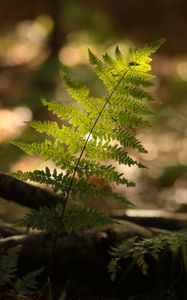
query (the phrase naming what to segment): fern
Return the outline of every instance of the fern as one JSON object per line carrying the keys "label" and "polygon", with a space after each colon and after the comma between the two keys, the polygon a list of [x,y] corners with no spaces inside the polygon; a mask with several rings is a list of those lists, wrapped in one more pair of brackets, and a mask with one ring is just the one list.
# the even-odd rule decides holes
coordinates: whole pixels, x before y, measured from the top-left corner
{"label": "fern", "polygon": [[97,210],[91,209],[85,206],[79,205],[71,206],[67,207],[62,221],[61,215],[63,211],[63,207],[60,203],[59,205],[52,209],[52,210],[46,207],[42,207],[37,211],[34,210],[26,215],[22,221],[20,225],[27,226],[31,226],[35,229],[42,230],[52,233],[54,236],[59,235],[64,231],[69,234],[74,233],[78,234],[83,230],[96,227],[101,225],[105,225],[113,222],[105,213]]}
{"label": "fern", "polygon": [[[113,57],[106,52],[101,60],[89,49],[89,60],[91,65],[95,66],[96,75],[103,83],[106,89],[106,94],[102,97],[92,97],[89,89],[70,78],[62,72],[62,77],[66,88],[72,99],[72,104],[67,104],[52,102],[42,99],[43,105],[61,120],[62,126],[54,121],[32,121],[28,124],[38,132],[46,135],[45,141],[29,143],[15,141],[14,144],[30,155],[38,155],[46,160],[51,160],[61,170],[58,174],[56,168],[52,171],[48,169],[24,173],[20,171],[11,175],[23,180],[29,180],[50,185],[54,191],[62,194],[65,200],[61,213],[59,217],[55,207],[51,209],[43,208],[26,216],[25,222],[32,227],[48,231],[54,234],[58,234],[59,228],[63,228],[69,233],[111,222],[110,218],[105,217],[102,213],[70,204],[70,200],[89,197],[118,199],[129,205],[129,200],[113,191],[109,184],[113,183],[127,187],[134,186],[134,182],[130,181],[113,166],[112,162],[129,166],[135,165],[140,168],[146,167],[131,156],[128,149],[132,148],[145,154],[147,151],[133,133],[134,128],[151,125],[147,117],[154,113],[148,104],[154,99],[147,89],[152,83],[153,76],[148,73],[151,69],[150,64],[151,60],[150,55],[156,51],[164,40],[160,40],[141,49],[131,50],[127,60],[117,46]],[[105,186],[99,186],[89,181],[92,176],[105,179]]]}
{"label": "fern", "polygon": [[1,277],[0,284],[0,288],[7,284],[11,283],[14,278],[15,280],[15,272],[17,269],[17,264],[18,254],[20,250],[20,246],[16,246],[18,247],[10,248],[5,254],[3,249],[1,249],[0,260],[0,279]]}
{"label": "fern", "polygon": [[11,173],[15,176],[14,177],[23,181],[31,180],[42,184],[45,184],[51,187],[54,192],[62,191],[61,192],[66,189],[63,185],[62,183],[63,173],[57,173],[57,171],[55,168],[52,173],[48,167],[46,167],[45,171],[43,170],[36,170],[32,172],[25,172],[19,171],[15,173]]}
{"label": "fern", "polygon": [[[34,271],[27,274],[21,278],[17,278],[17,273],[18,256],[21,249],[20,245],[15,247],[11,248],[5,252],[5,250],[1,249],[0,262],[0,286],[1,292],[4,288],[6,294],[7,292],[7,296],[11,296],[10,300],[11,299],[27,299],[29,300],[28,296],[32,295],[36,289],[38,284],[36,280],[36,277],[42,273],[43,269],[43,268]],[[10,287],[10,292],[7,288],[7,286]]]}
{"label": "fern", "polygon": [[37,270],[29,273],[24,276],[20,279],[18,279],[13,283],[14,293],[13,291],[14,296],[14,300],[15,298],[19,300],[21,299],[26,300],[30,300],[38,286],[38,281],[37,283],[36,277],[40,275],[42,273],[43,269],[44,268],[41,268]]}
{"label": "fern", "polygon": [[180,231],[178,232],[170,232],[166,234],[161,234],[152,238],[148,238],[140,239],[138,237],[134,237],[127,240],[118,245],[118,246],[111,249],[110,253],[112,256],[108,269],[111,274],[111,279],[115,280],[117,273],[117,271],[121,269],[120,263],[121,259],[131,258],[134,259],[144,275],[148,275],[149,265],[147,259],[150,255],[155,261],[159,261],[160,255],[164,253],[168,248],[175,257],[179,252],[182,248],[183,261],[186,269],[186,258],[187,236],[187,231]]}

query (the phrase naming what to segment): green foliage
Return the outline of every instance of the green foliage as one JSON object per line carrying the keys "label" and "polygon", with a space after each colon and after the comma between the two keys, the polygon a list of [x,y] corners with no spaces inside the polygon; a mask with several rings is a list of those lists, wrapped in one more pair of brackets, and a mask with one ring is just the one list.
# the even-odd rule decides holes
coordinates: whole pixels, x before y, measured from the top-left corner
{"label": "green foliage", "polygon": [[21,278],[15,279],[17,280],[13,283],[14,293],[14,299],[18,299],[19,300],[23,299],[24,300],[28,299],[29,300],[32,295],[37,288],[38,284],[36,277],[40,275],[42,273],[43,269],[44,268],[40,268],[40,269],[34,271],[27,274],[20,279]]}
{"label": "green foliage", "polygon": [[59,235],[64,231],[69,234],[74,233],[79,234],[83,230],[99,226],[108,224],[113,222],[108,215],[103,212],[80,205],[68,206],[65,211],[63,218],[61,217],[63,213],[63,206],[60,204],[54,208],[50,209],[46,207],[42,207],[37,211],[33,210],[25,216],[21,223],[24,226],[32,226],[32,228],[51,232],[54,236]]}
{"label": "green foliage", "polygon": [[43,269],[43,268],[34,271],[27,274],[21,278],[17,278],[16,271],[17,271],[17,267],[18,257],[21,248],[22,247],[18,246],[8,249],[6,253],[3,249],[1,250],[0,261],[0,287],[2,291],[5,287],[5,292],[8,285],[9,289],[7,289],[8,296],[12,297],[10,299],[29,299],[31,298],[27,298],[32,295],[34,291],[37,287],[37,284],[36,277],[42,273]]}
{"label": "green foliage", "polygon": [[121,269],[120,263],[121,259],[131,258],[136,261],[137,264],[140,268],[143,274],[146,275],[148,274],[149,265],[147,259],[151,256],[155,261],[159,261],[160,255],[162,255],[166,250],[170,250],[175,257],[181,249],[182,252],[183,260],[186,271],[187,271],[186,267],[186,263],[187,231],[180,231],[178,232],[170,232],[166,234],[161,234],[156,236],[152,238],[145,238],[141,239],[137,237],[131,238],[123,242],[116,247],[112,248],[110,252],[113,258],[111,260],[108,268],[111,275],[111,279],[115,280],[118,270]]}
{"label": "green foliage", "polygon": [[16,173],[12,173],[16,178],[21,180],[24,181],[30,180],[33,181],[50,186],[53,190],[55,192],[62,191],[63,189],[62,179],[63,177],[63,173],[57,173],[57,171],[55,168],[52,173],[48,167],[46,167],[45,171],[43,170],[36,170],[32,172],[25,172],[19,171]]}
{"label": "green foliage", "polygon": [[[20,171],[12,175],[22,180],[29,180],[50,185],[54,192],[60,193],[66,199],[60,219],[57,215],[56,208],[49,209],[43,208],[26,216],[27,224],[35,228],[44,229],[56,234],[62,222],[68,233],[75,232],[101,224],[105,224],[111,220],[102,214],[83,207],[75,206],[65,207],[73,199],[81,199],[89,197],[119,199],[125,203],[130,204],[127,199],[112,190],[111,183],[128,187],[135,185],[130,181],[113,166],[112,162],[129,166],[135,165],[140,168],[145,168],[143,164],[130,155],[130,148],[142,153],[148,152],[134,135],[134,129],[150,125],[148,118],[153,112],[149,105],[154,99],[147,89],[152,85],[152,75],[148,73],[151,69],[150,64],[151,60],[150,55],[156,51],[164,40],[160,40],[150,45],[146,45],[143,49],[131,50],[127,60],[117,46],[113,57],[106,53],[101,61],[90,49],[89,54],[90,64],[95,66],[96,75],[102,81],[106,88],[106,95],[102,97],[93,97],[88,88],[69,78],[66,74],[62,73],[63,82],[72,99],[72,104],[67,104],[52,102],[42,99],[42,103],[60,119],[60,124],[55,121],[32,121],[28,124],[38,132],[47,136],[43,142],[26,143],[17,141],[13,143],[30,155],[38,155],[46,160],[50,160],[61,170],[58,175],[56,168],[51,172],[47,167],[45,171],[39,170],[24,173]],[[91,181],[92,176],[103,179],[107,183],[103,186],[99,186]]]}
{"label": "green foliage", "polygon": [[17,268],[17,264],[18,252],[20,251],[20,247],[18,246],[19,247],[15,247],[8,250],[6,254],[5,254],[3,249],[1,249],[0,262],[0,279],[1,277],[0,284],[0,288],[6,284],[9,284],[15,277],[15,272]]}

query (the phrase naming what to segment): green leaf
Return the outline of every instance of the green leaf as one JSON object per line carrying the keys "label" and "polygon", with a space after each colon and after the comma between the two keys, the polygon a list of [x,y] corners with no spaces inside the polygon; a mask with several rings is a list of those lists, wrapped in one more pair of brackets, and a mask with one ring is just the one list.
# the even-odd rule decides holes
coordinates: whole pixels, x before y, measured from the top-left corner
{"label": "green leaf", "polygon": [[82,230],[89,229],[91,229],[95,227],[106,225],[113,223],[112,219],[105,213],[101,211],[84,206],[80,206],[76,205],[78,206],[67,207],[65,213],[63,220],[64,228],[65,226],[65,231],[69,234],[75,233],[79,234]]}
{"label": "green leaf", "polygon": [[79,233],[83,230],[105,225],[109,224],[113,222],[109,216],[105,213],[101,211],[89,208],[85,206],[80,205],[68,206],[65,211],[65,213],[62,220],[63,205],[59,204],[51,210],[46,207],[42,207],[37,211],[33,211],[27,214],[22,221],[20,225],[31,227],[35,229],[41,230],[45,230],[53,235],[58,235],[65,230],[68,234],[75,233]]}
{"label": "green leaf", "polygon": [[3,285],[11,283],[14,278],[15,280],[16,275],[15,272],[17,271],[17,267],[18,255],[20,251],[21,247],[20,246],[16,246],[7,250],[7,252],[4,252],[4,249],[0,249],[0,287],[5,286]]}

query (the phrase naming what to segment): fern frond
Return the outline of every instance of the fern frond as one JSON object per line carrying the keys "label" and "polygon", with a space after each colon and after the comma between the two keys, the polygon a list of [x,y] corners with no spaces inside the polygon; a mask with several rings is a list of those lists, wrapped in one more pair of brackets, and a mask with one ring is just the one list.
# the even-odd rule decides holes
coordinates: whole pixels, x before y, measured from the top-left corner
{"label": "fern frond", "polygon": [[88,88],[84,86],[80,85],[80,83],[68,77],[67,75],[66,76],[64,73],[62,78],[64,82],[65,87],[66,87],[68,92],[75,101],[82,106],[82,109],[88,113],[89,113],[90,117],[96,117],[98,114],[104,103],[104,99],[103,98],[95,97],[90,96],[90,92]]}
{"label": "fern frond", "polygon": [[32,127],[37,131],[41,133],[44,133],[54,138],[56,144],[57,143],[64,144],[68,145],[69,153],[74,154],[80,151],[81,151],[85,141],[84,138],[80,136],[80,133],[76,131],[76,128],[70,127],[64,125],[60,128],[57,122],[51,121],[43,121],[45,122],[37,121],[32,121],[28,124]]}
{"label": "fern frond", "polygon": [[50,233],[55,236],[58,235],[63,232],[63,225],[61,221],[58,217],[54,207],[53,206],[50,210],[48,207],[42,206],[44,207],[41,207],[37,210],[33,210],[25,215],[24,217],[19,223],[21,226],[30,227],[34,229],[42,230]]}
{"label": "fern frond", "polygon": [[[125,151],[123,147],[116,145],[113,146],[108,143],[106,143],[102,144],[101,140],[100,142],[90,141],[90,142],[85,151],[86,155],[91,158],[97,159],[105,161],[106,160],[115,160],[120,164],[129,165],[127,166],[135,165],[139,165],[137,161],[130,157],[127,151]],[[95,151],[92,150],[95,149]]]}
{"label": "fern frond", "polygon": [[120,65],[124,66],[125,65],[126,67],[127,63],[125,59],[118,46],[115,48],[115,56],[116,60],[119,64]]}
{"label": "fern frond", "polygon": [[123,113],[128,112],[134,113],[138,115],[153,115],[154,113],[154,111],[147,105],[143,103],[145,102],[140,102],[139,100],[129,97],[131,98],[126,98],[124,97],[125,96],[115,97],[114,101],[110,107],[111,115],[115,116],[116,115],[120,112],[123,111]]}
{"label": "fern frond", "polygon": [[[124,203],[129,204],[131,203],[123,196],[113,191],[110,185],[104,184],[106,185],[98,185],[93,183],[88,179],[80,177],[81,178],[75,178],[71,189],[71,198],[74,200],[81,199],[85,199],[90,198],[103,199],[107,199],[107,198],[119,200]],[[71,181],[71,177],[69,175],[65,175],[63,178],[63,184],[68,187],[69,186]],[[124,178],[123,179],[123,184],[124,184],[129,187],[135,185],[134,182],[128,180]]]}
{"label": "fern frond", "polygon": [[108,154],[108,157],[111,159],[116,159],[119,163],[120,164],[128,165],[129,166],[134,165],[138,165],[140,167],[144,167],[143,165],[138,163],[137,161],[130,157],[127,151],[125,151],[123,147],[120,147],[116,145],[114,146],[109,146],[107,150]]}
{"label": "fern frond", "polygon": [[17,267],[18,255],[20,251],[20,246],[16,246],[16,247],[11,248],[5,253],[3,249],[1,249],[0,262],[0,276],[1,280],[0,281],[0,287],[4,286],[6,284],[10,284],[15,277],[16,277],[15,272],[17,271]]}
{"label": "fern frond", "polygon": [[57,171],[55,168],[52,173],[48,167],[46,167],[45,170],[38,170],[27,172],[18,171],[15,173],[10,173],[10,175],[20,180],[25,181],[29,180],[33,182],[36,182],[41,184],[45,184],[52,187],[52,190],[55,192],[61,191],[64,195],[66,192],[68,187],[65,187],[63,184],[63,178],[64,174],[61,172],[62,173],[57,173]]}
{"label": "fern frond", "polygon": [[165,39],[161,39],[159,40],[152,43],[153,44],[145,45],[143,48],[131,50],[130,53],[130,57],[129,59],[131,63],[137,64],[137,69],[138,71],[147,72],[151,70],[151,68],[150,63],[152,59],[150,57],[151,54],[155,53],[158,48],[164,43]]}
{"label": "fern frond", "polygon": [[137,86],[141,86],[147,88],[153,86],[153,81],[151,81],[154,77],[154,76],[148,73],[141,73],[134,70],[133,71],[129,71],[127,75],[126,76],[126,82],[129,83],[130,83]]}
{"label": "fern frond", "polygon": [[123,177],[123,173],[120,174],[118,171],[116,171],[115,167],[111,165],[104,165],[99,162],[95,161],[85,160],[87,159],[82,159],[79,165],[79,167],[77,171],[77,174],[81,177],[85,176],[88,180],[91,176],[94,176],[98,178],[102,178],[106,180],[109,183],[114,182],[118,185],[123,184],[127,184],[127,182],[130,183],[124,178]]}
{"label": "fern frond", "polygon": [[[155,52],[163,41],[159,41],[151,45],[147,45],[142,49],[131,50],[129,58],[125,57],[117,46],[114,57],[106,52],[100,60],[89,48],[89,59],[91,64],[95,66],[95,72],[106,88],[106,94],[102,97],[95,97],[91,96],[90,90],[62,72],[62,77],[65,86],[72,99],[72,104],[66,104],[51,102],[43,99],[41,103],[62,120],[61,125],[54,121],[32,121],[27,123],[39,133],[46,134],[49,138],[39,143],[25,143],[15,142],[13,143],[31,155],[38,155],[47,160],[52,161],[63,170],[58,175],[55,168],[53,172],[47,168],[43,171],[39,170],[24,173],[20,172],[14,175],[23,180],[29,179],[52,186],[54,192],[59,192],[65,194],[65,203],[60,219],[55,208],[51,210],[45,208],[27,219],[33,227],[48,231],[55,235],[59,234],[64,226],[63,221],[66,216],[66,206],[70,199],[80,199],[90,197],[118,199],[129,205],[128,199],[114,192],[109,184],[114,183],[127,187],[134,186],[134,182],[127,179],[107,161],[110,160],[129,166],[135,165],[140,168],[146,167],[129,154],[127,148],[133,148],[143,153],[147,152],[138,139],[133,135],[134,129],[143,126],[149,126],[150,122],[145,118],[154,113],[149,106],[149,102],[155,99],[146,89],[152,85],[152,75],[148,73],[151,68],[150,63],[150,55]],[[93,184],[90,179],[94,176],[103,179],[107,182],[104,186]],[[92,214],[84,208],[84,213],[79,209],[79,217],[87,213],[92,220]],[[69,229],[69,232],[76,231],[76,229]],[[88,223],[85,227],[93,226]]]}
{"label": "fern frond", "polygon": [[[116,71],[115,74],[112,73],[110,68],[108,68],[109,58],[110,56],[107,54],[104,55],[105,62],[103,62],[97,58],[97,57],[89,48],[89,59],[91,64],[96,65],[95,71],[98,76],[103,82],[106,86],[114,88],[116,83],[114,80],[114,76],[116,75]],[[107,59],[107,63],[106,61]]]}
{"label": "fern frond", "polygon": [[98,66],[102,64],[102,63],[96,55],[89,49],[88,50],[89,60],[90,64]]}
{"label": "fern frond", "polygon": [[40,207],[38,211],[32,211],[25,216],[21,223],[22,225],[34,228],[39,230],[43,230],[55,235],[65,231],[69,234],[74,233],[79,234],[83,230],[109,224],[113,222],[109,216],[105,213],[97,210],[86,207],[82,205],[68,206],[66,209],[63,220],[62,221],[61,216],[63,209],[63,205],[59,205],[55,207],[52,210],[46,207]]}
{"label": "fern frond", "polygon": [[[78,205],[80,206],[75,205],[77,206],[73,206],[67,207],[67,208],[65,213],[63,222],[65,230],[68,234],[75,233],[79,234],[82,230],[89,229],[91,229],[95,227],[106,225],[113,223],[113,220],[105,213],[101,211],[83,206]],[[59,213],[61,214],[60,210],[58,210],[58,215]]]}
{"label": "fern frond", "polygon": [[27,124],[33,128],[38,132],[40,133],[44,133],[48,135],[50,135],[54,137],[58,136],[60,130],[59,125],[57,122],[53,121],[48,121],[50,120],[45,121],[41,121],[37,120],[38,121],[34,120],[36,121],[29,121]]}
{"label": "fern frond", "polygon": [[103,56],[103,58],[104,62],[108,64],[109,66],[113,68],[114,67],[115,69],[116,65],[116,61],[107,53],[106,52]]}
{"label": "fern frond", "polygon": [[70,124],[74,127],[83,135],[87,133],[91,130],[92,122],[91,121],[90,115],[79,108],[75,106],[70,104],[68,105],[63,105],[62,103],[58,103],[43,101],[44,104],[45,102],[45,106],[48,106],[48,109],[53,111],[53,113],[63,120],[68,120],[69,124]]}
{"label": "fern frond", "polygon": [[133,98],[142,100],[144,99],[149,101],[153,101],[155,100],[154,97],[147,92],[141,88],[137,86],[133,87],[134,86],[126,86],[125,89],[126,94],[132,96]]}
{"label": "fern frond", "polygon": [[50,160],[54,162],[56,166],[60,166],[63,169],[67,169],[70,174],[73,170],[73,163],[72,165],[73,160],[73,156],[69,153],[65,151],[63,147],[59,147],[58,144],[53,144],[51,141],[47,140],[43,141],[45,142],[36,143],[38,142],[31,143],[16,141],[15,141],[11,143],[15,145],[24,151],[28,154],[33,155],[37,155],[46,160],[46,161]]}
{"label": "fern frond", "polygon": [[77,81],[72,79],[66,74],[62,74],[62,76],[63,82],[69,93],[72,97],[73,99],[77,101],[78,99],[82,97],[85,98],[89,96],[90,92],[88,88],[84,86],[83,86]]}
{"label": "fern frond", "polygon": [[20,279],[18,278],[13,284],[15,291],[14,291],[18,298],[23,299],[28,299],[29,296],[32,296],[33,293],[36,289],[38,285],[36,278],[38,276],[42,273],[43,269],[44,268],[40,268],[27,274]]}
{"label": "fern frond", "polygon": [[138,239],[138,237],[134,237],[127,240],[118,245],[116,248],[112,248],[110,253],[113,257],[109,265],[109,270],[111,273],[113,279],[115,279],[117,273],[117,269],[119,269],[119,263],[122,258],[131,258],[135,259],[143,274],[147,275],[149,267],[148,261],[147,260],[150,255],[154,260],[159,261],[161,254],[164,254],[164,252],[170,250],[172,254],[176,256],[177,254],[184,245],[187,245],[187,231],[179,231],[177,232],[170,232],[166,234],[160,234],[152,238],[148,238]]}
{"label": "fern frond", "polygon": [[138,53],[142,54],[141,53],[144,55],[150,56],[150,55],[155,53],[165,41],[165,38],[161,38],[161,39],[155,41],[151,43],[147,44],[142,48],[141,47],[138,51]]}
{"label": "fern frond", "polygon": [[75,107],[71,104],[67,105],[65,105],[59,102],[55,102],[47,101],[46,99],[42,99],[41,101],[43,105],[47,107],[49,111],[51,111],[56,115],[63,120],[64,120],[68,119],[71,114],[73,108]]}
{"label": "fern frond", "polygon": [[116,129],[115,132],[113,136],[115,138],[119,141],[122,146],[127,147],[133,147],[131,148],[136,149],[141,153],[147,153],[147,150],[144,148],[139,140],[135,138],[135,136],[123,128],[120,128],[120,127]]}

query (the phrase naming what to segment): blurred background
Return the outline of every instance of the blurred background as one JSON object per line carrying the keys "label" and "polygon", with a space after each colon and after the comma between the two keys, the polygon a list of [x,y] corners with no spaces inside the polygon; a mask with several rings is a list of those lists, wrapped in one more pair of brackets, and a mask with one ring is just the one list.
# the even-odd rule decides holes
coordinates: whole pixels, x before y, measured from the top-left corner
{"label": "blurred background", "polygon": [[[87,47],[89,47],[99,55],[106,51],[112,51],[117,44],[124,52],[128,51],[129,47],[140,46],[165,36],[166,41],[154,58],[153,64],[153,73],[157,75],[154,87],[151,91],[159,101],[154,106],[158,114],[152,118],[153,127],[139,130],[137,136],[148,150],[150,154],[138,158],[150,168],[146,171],[132,167],[123,169],[126,176],[136,182],[136,187],[125,190],[125,194],[138,208],[151,209],[164,209],[168,211],[185,211],[187,202],[187,128],[186,124],[187,110],[187,40],[185,36],[187,25],[187,2],[183,0],[143,0],[139,1],[131,0],[120,0],[116,1],[108,0],[42,0],[32,1],[14,0],[1,0],[0,9],[0,171],[5,172],[21,170],[26,171],[44,168],[46,164],[37,157],[29,157],[10,143],[14,139],[35,141],[38,137],[24,122],[34,119],[48,119],[53,117],[41,106],[40,97],[45,97],[52,100],[56,99],[65,101],[69,100],[59,76],[59,69],[64,68],[75,78],[89,86],[94,94],[99,94],[102,87],[95,77],[88,63]],[[18,218],[23,211],[11,204],[1,200],[0,207],[0,217],[12,220]],[[116,209],[112,203],[104,203],[109,211]]]}

